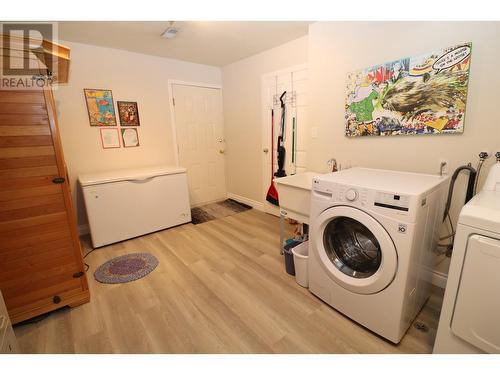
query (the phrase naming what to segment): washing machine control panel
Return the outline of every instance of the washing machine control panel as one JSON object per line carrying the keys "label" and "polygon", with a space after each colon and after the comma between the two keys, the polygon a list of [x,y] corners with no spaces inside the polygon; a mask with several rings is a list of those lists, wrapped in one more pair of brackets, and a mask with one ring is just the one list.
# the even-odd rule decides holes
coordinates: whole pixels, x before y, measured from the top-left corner
{"label": "washing machine control panel", "polygon": [[316,178],[313,179],[312,188],[313,192],[319,193],[322,197],[327,198],[332,198],[334,193],[336,190],[336,184],[330,184],[320,180]]}
{"label": "washing machine control panel", "polygon": [[390,193],[380,192],[376,192],[375,197],[374,206],[381,207],[398,211],[403,212],[408,212],[409,208],[410,200],[408,196],[401,195]]}
{"label": "washing machine control panel", "polygon": [[345,193],[345,196],[346,200],[351,201],[351,202],[356,200],[357,199],[359,195],[356,189],[350,188],[352,189],[348,189]]}
{"label": "washing machine control panel", "polygon": [[415,201],[412,196],[400,194],[396,192],[380,191],[364,188],[359,186],[347,185],[330,181],[314,178],[312,185],[312,197],[313,201],[331,202],[332,206],[336,204],[352,206],[364,210],[382,213],[386,216],[400,219],[415,216],[419,207],[426,204],[425,198],[419,202]]}
{"label": "washing machine control panel", "polygon": [[313,185],[312,187],[314,196],[322,200],[326,199],[335,202],[343,202],[355,205],[363,206],[367,205],[368,200],[370,195],[368,190],[357,187],[349,186],[341,184],[322,181],[318,179],[313,179]]}
{"label": "washing machine control panel", "polygon": [[357,187],[347,186],[338,184],[337,187],[337,197],[338,201],[345,202],[352,204],[364,206],[367,204],[368,190]]}
{"label": "washing machine control panel", "polygon": [[313,179],[313,187],[314,196],[323,200],[330,200],[334,202],[342,202],[350,205],[362,207],[377,207],[391,210],[395,215],[407,215],[410,207],[410,197],[403,195],[366,189],[356,186],[352,186],[322,181],[318,179]]}

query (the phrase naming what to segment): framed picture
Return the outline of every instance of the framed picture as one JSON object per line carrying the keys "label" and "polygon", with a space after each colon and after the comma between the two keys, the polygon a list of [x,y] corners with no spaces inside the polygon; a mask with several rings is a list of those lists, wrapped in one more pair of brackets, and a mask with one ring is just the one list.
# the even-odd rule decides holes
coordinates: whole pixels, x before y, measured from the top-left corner
{"label": "framed picture", "polygon": [[123,129],[122,127],[121,131],[122,135],[123,145],[125,147],[135,147],[139,146],[139,142],[137,129],[133,128],[127,128]]}
{"label": "framed picture", "polygon": [[85,98],[87,107],[90,124],[90,126],[117,126],[112,94],[111,90],[103,89],[84,89]]}
{"label": "framed picture", "polygon": [[119,114],[120,122],[121,126],[140,126],[140,122],[139,119],[137,102],[123,101],[117,101],[118,110]]}
{"label": "framed picture", "polygon": [[348,74],[346,86],[345,121],[345,134],[350,137],[363,136],[378,136],[444,134],[463,133],[469,77],[470,62],[472,47],[470,42],[412,57],[403,58],[357,71]]}
{"label": "framed picture", "polygon": [[120,144],[119,135],[118,129],[116,128],[108,129],[110,128],[101,128],[100,130],[101,142],[103,148],[105,149],[116,148],[120,148]]}

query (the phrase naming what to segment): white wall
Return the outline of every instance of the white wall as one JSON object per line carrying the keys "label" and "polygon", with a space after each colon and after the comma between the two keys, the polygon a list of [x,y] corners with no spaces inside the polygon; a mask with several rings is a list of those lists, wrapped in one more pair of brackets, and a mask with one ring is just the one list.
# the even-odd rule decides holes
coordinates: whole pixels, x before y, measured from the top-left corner
{"label": "white wall", "polygon": [[[495,151],[500,148],[499,124],[494,120],[500,101],[498,90],[500,83],[499,65],[500,57],[500,23],[448,22],[321,22],[310,25],[309,47],[311,126],[318,129],[318,138],[310,139],[308,164],[311,169],[327,170],[326,161],[333,156],[341,162],[372,167],[409,170],[417,172],[437,173],[440,158],[450,160],[450,170],[469,161],[476,163],[478,153],[482,150]],[[464,135],[408,136],[348,138],[344,136],[344,124],[345,82],[346,74],[350,71],[407,56],[416,55],[463,42],[472,42],[471,68]]]}
{"label": "white wall", "polygon": [[[70,42],[61,42],[71,48],[71,58],[69,83],[61,85],[54,93],[64,152],[78,215],[78,221],[81,225],[86,222],[84,207],[76,182],[78,174],[162,164],[173,165],[175,162],[168,96],[168,79],[221,84],[221,68],[196,64],[175,60]],[[141,124],[138,129],[140,146],[135,148],[102,149],[98,127],[90,127],[83,91],[84,88],[97,88],[112,89],[116,112],[116,100],[137,101]]]}
{"label": "white wall", "polygon": [[261,79],[264,74],[307,62],[307,37],[303,37],[248,58],[223,67],[222,71],[224,106],[224,122],[227,147],[226,152],[226,176],[228,193],[232,193],[255,201],[262,202],[262,150]]}
{"label": "white wall", "polygon": [[[317,127],[318,138],[309,140],[308,168],[312,170],[327,171],[326,161],[333,156],[344,165],[348,162],[352,165],[430,173],[437,173],[440,159],[448,159],[450,173],[459,165],[471,162],[475,165],[478,153],[483,150],[492,152],[500,150],[500,134],[497,113],[500,103],[500,76],[499,72],[500,50],[500,23],[470,22],[319,22],[311,25],[309,31],[310,107],[311,127]],[[472,55],[464,135],[408,136],[348,138],[344,136],[344,123],[345,79],[348,72],[403,57],[416,55],[457,44],[463,42],[472,42]],[[465,181],[462,177],[458,182],[452,214],[454,221],[463,202]],[[485,166],[489,167],[494,162],[492,157]],[[481,180],[483,182],[488,168],[486,168]]]}

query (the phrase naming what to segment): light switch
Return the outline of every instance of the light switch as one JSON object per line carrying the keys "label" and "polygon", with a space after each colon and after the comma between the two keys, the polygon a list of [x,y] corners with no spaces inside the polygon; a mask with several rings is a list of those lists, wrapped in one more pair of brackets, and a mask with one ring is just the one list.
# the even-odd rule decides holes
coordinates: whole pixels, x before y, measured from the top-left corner
{"label": "light switch", "polygon": [[311,130],[311,138],[315,139],[318,138],[318,128],[316,127],[312,127]]}

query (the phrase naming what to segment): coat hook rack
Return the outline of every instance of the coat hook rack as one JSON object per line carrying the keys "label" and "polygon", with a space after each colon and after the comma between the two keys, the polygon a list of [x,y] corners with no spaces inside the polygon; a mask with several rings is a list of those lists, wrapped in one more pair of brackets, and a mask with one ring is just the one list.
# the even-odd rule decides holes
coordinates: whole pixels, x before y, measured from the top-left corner
{"label": "coat hook rack", "polygon": [[[296,107],[296,92],[294,91],[288,91],[285,95],[284,100],[285,104],[288,104],[292,106],[292,107]],[[280,102],[280,98],[281,94],[275,94],[272,99],[273,101],[273,108],[276,107],[280,107],[281,103]]]}

